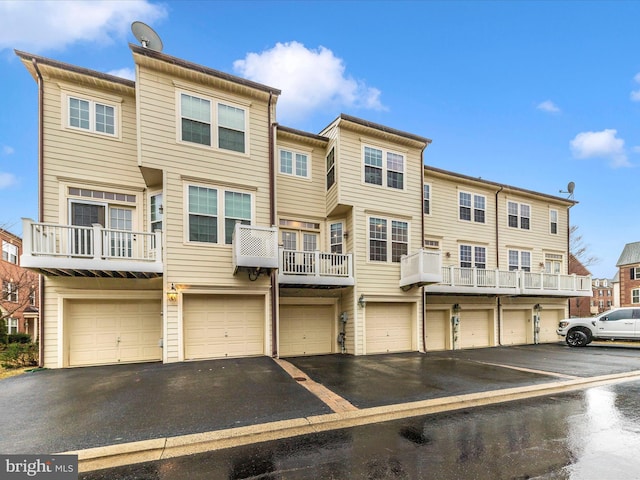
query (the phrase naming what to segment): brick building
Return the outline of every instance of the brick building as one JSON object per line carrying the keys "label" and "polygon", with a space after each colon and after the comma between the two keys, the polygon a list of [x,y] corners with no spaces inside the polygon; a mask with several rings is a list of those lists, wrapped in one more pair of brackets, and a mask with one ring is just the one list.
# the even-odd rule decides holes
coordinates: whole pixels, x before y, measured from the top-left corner
{"label": "brick building", "polygon": [[640,304],[640,242],[635,242],[626,244],[620,256],[616,265],[619,270],[620,292],[620,306],[632,306]]}

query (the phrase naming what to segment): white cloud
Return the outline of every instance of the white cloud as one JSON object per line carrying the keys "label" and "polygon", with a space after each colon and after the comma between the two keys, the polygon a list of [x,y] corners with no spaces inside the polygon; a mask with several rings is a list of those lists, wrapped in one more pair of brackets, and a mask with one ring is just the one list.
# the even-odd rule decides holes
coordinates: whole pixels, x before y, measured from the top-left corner
{"label": "white cloud", "polygon": [[259,53],[248,53],[244,59],[235,61],[233,66],[235,71],[246,78],[281,89],[282,93],[278,101],[278,110],[280,118],[289,121],[300,119],[310,112],[325,108],[334,111],[342,106],[372,110],[385,110],[380,100],[380,90],[368,86],[362,81],[357,80],[345,74],[345,66],[343,60],[335,56],[331,50],[321,46],[315,50],[306,48],[303,44],[294,41],[289,43],[278,43],[272,48]]}
{"label": "white cloud", "polygon": [[108,74],[123,78],[130,80],[135,80],[135,71],[131,68],[125,68],[127,67],[115,70],[114,70],[107,72]]}
{"label": "white cloud", "polygon": [[23,49],[37,52],[49,50],[58,50],[76,42],[91,43],[112,43],[114,39],[125,38],[130,29],[131,21],[140,20],[151,22],[167,16],[166,8],[162,5],[152,4],[144,0],[4,0],[0,4],[0,50],[7,48]]}
{"label": "white cloud", "polygon": [[584,132],[577,134],[575,138],[569,143],[574,157],[579,159],[594,158],[602,158],[607,159],[612,167],[626,167],[631,166],[627,158],[624,147],[624,139],[616,138],[617,130],[613,129],[607,129],[597,132]]}
{"label": "white cloud", "polygon": [[2,172],[0,172],[0,189],[2,189],[10,187],[17,184],[17,179],[13,174]]}
{"label": "white cloud", "polygon": [[[630,97],[632,101],[640,101],[640,90],[635,90],[631,91]],[[640,73],[637,73],[634,77],[634,81],[637,83],[640,83]]]}
{"label": "white cloud", "polygon": [[555,103],[550,100],[546,100],[537,105],[537,109],[550,113],[560,113],[560,109]]}
{"label": "white cloud", "polygon": [[13,147],[6,145],[2,145],[2,153],[5,155],[10,155],[14,153],[15,151]]}

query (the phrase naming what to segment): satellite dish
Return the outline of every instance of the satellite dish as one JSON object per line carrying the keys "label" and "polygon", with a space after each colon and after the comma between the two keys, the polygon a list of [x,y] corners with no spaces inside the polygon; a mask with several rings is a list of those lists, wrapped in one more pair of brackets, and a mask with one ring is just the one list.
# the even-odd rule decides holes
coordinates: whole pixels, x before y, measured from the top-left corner
{"label": "satellite dish", "polygon": [[157,33],[150,27],[144,23],[139,21],[132,22],[131,28],[132,32],[136,38],[141,44],[143,48],[148,48],[155,51],[161,52],[163,48],[163,44]]}
{"label": "satellite dish", "polygon": [[568,183],[567,189],[568,193],[573,194],[574,192],[575,187],[575,183],[572,181]]}

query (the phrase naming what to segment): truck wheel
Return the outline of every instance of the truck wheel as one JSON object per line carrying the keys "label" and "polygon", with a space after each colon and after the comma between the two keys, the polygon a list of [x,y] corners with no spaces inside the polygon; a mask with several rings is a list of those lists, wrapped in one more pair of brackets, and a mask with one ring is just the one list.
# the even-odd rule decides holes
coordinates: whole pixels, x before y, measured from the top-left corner
{"label": "truck wheel", "polygon": [[571,347],[583,347],[590,343],[587,335],[584,331],[580,330],[571,330],[566,337],[566,343]]}

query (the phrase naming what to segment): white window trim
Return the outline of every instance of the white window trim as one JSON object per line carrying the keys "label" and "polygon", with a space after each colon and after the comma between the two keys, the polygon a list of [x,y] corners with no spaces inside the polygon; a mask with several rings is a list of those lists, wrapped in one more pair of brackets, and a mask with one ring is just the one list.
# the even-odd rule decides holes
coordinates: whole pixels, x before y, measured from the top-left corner
{"label": "white window trim", "polygon": [[[432,184],[428,183],[423,183],[423,202],[422,209],[423,215],[430,216],[432,215],[433,209],[432,201],[433,193],[433,188]],[[429,198],[428,196],[429,204],[429,212],[427,213],[424,212],[424,201],[426,197],[424,195],[424,187],[428,185],[429,191]]]}
{"label": "white window trim", "polygon": [[[121,108],[122,99],[117,98],[109,99],[102,99],[98,97],[79,92],[75,93],[62,91],[62,102],[64,106],[64,111],[62,117],[62,127],[69,130],[90,135],[95,135],[104,138],[116,139],[121,140],[121,131],[122,115]],[[89,129],[71,126],[70,121],[70,102],[72,98],[89,102],[90,121],[90,125]],[[114,108],[114,133],[99,132],[95,128],[95,105],[98,104]]]}
{"label": "white window trim", "polygon": [[524,271],[522,267],[523,267],[522,256],[523,253],[528,253],[530,262],[528,266],[529,268],[529,272],[533,272],[533,252],[529,250],[522,250],[514,248],[507,248],[507,265],[510,272],[512,264],[510,263],[509,252],[514,251],[518,253],[518,267],[515,271]]}
{"label": "white window trim", "polygon": [[[184,210],[183,209],[184,227],[183,236],[185,244],[193,246],[216,247],[226,247],[231,248],[232,244],[225,244],[225,238],[224,193],[227,192],[246,194],[250,195],[251,201],[251,225],[256,225],[255,216],[256,203],[255,193],[251,190],[217,184],[213,184],[192,182],[184,182],[183,200]],[[217,190],[218,199],[217,204],[218,210],[217,215],[217,229],[218,235],[217,242],[205,242],[193,241],[189,239],[189,188],[190,186]]]}
{"label": "white window trim", "polygon": [[[19,265],[19,250],[18,246],[4,240],[2,240],[2,250],[3,258],[6,251],[7,256],[7,260],[2,259],[7,262],[15,265]],[[12,261],[13,258],[16,261]]]}
{"label": "white window trim", "polygon": [[[486,245],[482,245],[465,243],[460,243],[458,246],[458,266],[461,268],[480,268],[476,266],[476,249],[480,248],[484,249],[485,256],[484,269],[487,269],[487,265],[488,249]],[[471,267],[461,267],[462,259],[461,253],[460,251],[463,246],[471,248]]]}
{"label": "white window trim", "polygon": [[[640,288],[636,288],[631,290],[631,303],[634,304],[640,304]],[[633,301],[635,296],[639,300],[636,302]]]}
{"label": "white window trim", "polygon": [[[381,215],[367,215],[366,220],[366,231],[367,253],[367,263],[376,264],[384,264],[399,265],[401,262],[392,262],[392,246],[393,242],[392,237],[392,222],[395,221],[405,223],[407,224],[407,254],[411,253],[411,222],[406,219],[388,217]],[[371,260],[369,229],[371,218],[385,220],[387,225],[387,237],[385,241],[387,251],[387,261],[377,260]]]}
{"label": "white window trim", "polygon": [[18,333],[19,329],[19,323],[17,318],[11,317],[7,317],[6,320],[6,330],[8,335],[10,335],[12,326],[15,326],[15,332]]}
{"label": "white window trim", "polygon": [[328,247],[329,245],[328,251],[330,252],[333,245],[331,240],[331,227],[337,224],[341,224],[342,228],[342,237],[341,241],[342,249],[342,254],[346,254],[346,245],[347,237],[345,236],[346,232],[345,227],[345,220],[340,220],[338,221],[333,221],[329,222],[328,235]]}
{"label": "white window trim", "polygon": [[[556,209],[550,209],[549,212],[549,233],[552,235],[558,235],[559,233],[559,211]],[[555,223],[556,229],[555,234],[552,230],[552,225]],[[555,222],[553,222],[552,214],[555,213]]]}
{"label": "white window trim", "polygon": [[[507,204],[506,209],[507,220],[506,224],[507,228],[518,229],[529,231],[532,231],[533,218],[532,209],[530,204],[522,203],[511,200],[507,200]],[[509,215],[510,217],[509,208],[509,204],[513,204],[517,205],[517,213],[516,217],[517,221],[517,226],[509,226]],[[529,217],[522,217],[522,206],[527,206],[529,209]],[[529,228],[522,228],[522,218],[529,218]]]}
{"label": "white window trim", "polygon": [[[406,191],[407,187],[407,156],[406,152],[402,152],[395,150],[388,149],[384,147],[370,143],[363,143],[361,147],[361,183],[366,186],[385,189],[393,191]],[[365,149],[366,147],[382,151],[382,185],[373,184],[366,181],[365,169],[366,165],[364,160],[365,158]],[[388,187],[388,172],[398,172],[400,171],[388,169],[387,153],[390,153],[402,156],[403,160],[403,168],[402,172],[403,178],[403,184],[402,188]]]}
{"label": "white window trim", "polygon": [[[312,160],[311,152],[289,148],[284,146],[278,148],[278,174],[288,177],[298,178],[299,179],[312,180],[312,170],[311,166]],[[282,171],[281,154],[283,151],[292,153],[292,173],[287,173]],[[307,175],[300,175],[297,173],[296,162],[296,156],[297,154],[306,156],[307,160]]]}
{"label": "white window trim", "polygon": [[[487,199],[486,195],[474,193],[469,191],[463,190],[458,190],[458,221],[475,223],[481,225],[485,225],[487,222]],[[462,206],[460,200],[461,200],[459,195],[463,193],[471,196],[471,205],[467,208],[470,208],[470,220],[462,219],[460,216],[460,209]],[[476,221],[475,216],[475,211],[480,209],[475,208],[475,203],[476,197],[480,197],[484,199],[484,209],[481,210],[484,212],[484,222],[480,222]]]}
{"label": "white window trim", "polygon": [[[215,150],[226,154],[246,157],[250,156],[250,135],[249,126],[250,122],[249,117],[250,111],[249,104],[244,105],[240,103],[222,98],[212,96],[199,91],[196,89],[177,88],[175,92],[175,113],[176,143],[206,150]],[[194,142],[186,141],[182,139],[182,134],[181,95],[183,94],[199,98],[210,102],[210,131],[211,145],[205,145]],[[244,135],[245,151],[243,152],[221,148],[218,146],[219,142],[218,104],[220,104],[240,109],[244,111]]]}

